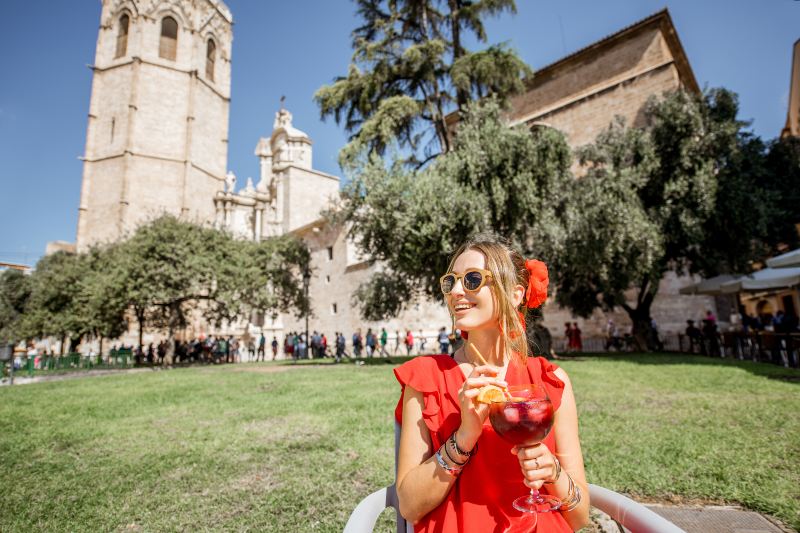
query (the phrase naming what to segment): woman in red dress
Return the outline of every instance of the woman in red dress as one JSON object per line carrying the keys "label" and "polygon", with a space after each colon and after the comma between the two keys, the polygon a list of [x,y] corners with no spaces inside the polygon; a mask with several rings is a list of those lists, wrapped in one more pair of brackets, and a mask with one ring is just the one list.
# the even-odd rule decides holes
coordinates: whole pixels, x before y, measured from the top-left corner
{"label": "woman in red dress", "polygon": [[[547,268],[540,261],[527,261],[495,236],[480,235],[468,241],[455,253],[441,287],[457,328],[467,333],[465,342],[452,357],[445,354],[415,358],[394,370],[403,390],[394,415],[402,425],[397,473],[397,487],[401,514],[415,525],[415,531],[443,533],[468,532],[568,532],[588,525],[589,506],[588,492],[578,434],[577,410],[568,374],[542,357],[529,357],[524,329],[524,309],[538,307],[546,300]],[[542,443],[532,446],[510,446],[494,432],[488,419],[488,406],[475,401],[481,388],[487,385],[503,386],[535,382],[547,390],[555,411],[553,428]],[[563,500],[559,511],[543,513],[523,513],[512,508],[513,500],[524,493],[527,486]]]}

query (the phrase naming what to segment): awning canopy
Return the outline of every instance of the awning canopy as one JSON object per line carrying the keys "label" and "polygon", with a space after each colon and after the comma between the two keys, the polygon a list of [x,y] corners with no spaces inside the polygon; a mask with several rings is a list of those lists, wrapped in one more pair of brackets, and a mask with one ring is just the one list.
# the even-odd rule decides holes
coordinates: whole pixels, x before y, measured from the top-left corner
{"label": "awning canopy", "polygon": [[703,280],[699,282],[680,289],[678,293],[685,295],[710,295],[714,296],[723,294],[721,291],[721,284],[734,281],[740,278],[742,276],[726,274],[724,275],[720,275],[709,279]]}
{"label": "awning canopy", "polygon": [[720,288],[723,294],[729,294],[744,291],[761,291],[765,290],[789,288],[800,285],[800,267],[794,267],[792,268],[766,268],[748,275],[722,284]]}
{"label": "awning canopy", "polygon": [[775,268],[800,267],[800,249],[797,249],[790,252],[771,258],[766,261],[768,267]]}

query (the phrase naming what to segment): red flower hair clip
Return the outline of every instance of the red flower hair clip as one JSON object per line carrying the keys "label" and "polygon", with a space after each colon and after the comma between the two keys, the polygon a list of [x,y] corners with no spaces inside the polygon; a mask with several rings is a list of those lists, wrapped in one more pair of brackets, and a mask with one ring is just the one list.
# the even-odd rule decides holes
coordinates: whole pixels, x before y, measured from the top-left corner
{"label": "red flower hair clip", "polygon": [[529,272],[529,276],[528,287],[526,293],[526,306],[529,308],[538,308],[547,300],[547,290],[549,282],[549,276],[547,267],[543,261],[529,259],[525,261],[525,267]]}

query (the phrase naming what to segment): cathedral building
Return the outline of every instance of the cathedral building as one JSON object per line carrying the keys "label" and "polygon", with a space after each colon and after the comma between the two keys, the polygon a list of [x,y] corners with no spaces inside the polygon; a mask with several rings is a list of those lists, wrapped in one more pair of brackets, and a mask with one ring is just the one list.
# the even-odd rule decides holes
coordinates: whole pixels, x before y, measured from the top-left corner
{"label": "cathedral building", "polygon": [[[330,340],[336,330],[348,336],[358,329],[387,329],[394,350],[394,333],[411,329],[417,339],[422,331],[429,339],[429,349],[439,328],[451,325],[448,313],[440,301],[414,301],[403,314],[379,325],[362,322],[353,298],[357,287],[383,266],[366,261],[347,235],[346,228],[333,226],[319,214],[339,196],[340,178],[313,169],[312,138],[294,126],[290,111],[278,109],[270,136],[257,140],[255,151],[259,170],[257,184],[250,178],[237,190],[237,176],[227,168],[228,109],[230,98],[230,68],[233,18],[220,0],[103,0],[93,79],[77,237],[77,249],[123,237],[143,222],[165,212],[229,230],[239,238],[256,240],[290,233],[305,241],[311,252],[311,277],[309,289],[312,305],[310,329],[325,332]],[[619,115],[632,125],[641,126],[646,99],[680,88],[698,92],[697,84],[668,12],[664,10],[536,71],[525,92],[514,98],[509,116],[511,123],[560,129],[573,148],[590,142]],[[690,282],[668,274],[662,282],[652,312],[662,331],[681,331],[687,318],[699,318],[707,309],[716,310],[714,299],[703,296],[680,296],[677,289]],[[274,336],[281,340],[288,331],[305,331],[304,319],[288,314],[271,317],[255,316],[229,328],[229,333]],[[585,336],[600,336],[610,315],[621,326],[629,321],[624,313],[596,314],[589,319],[579,321]],[[546,324],[557,337],[564,322],[576,320],[568,312],[550,303],[545,308]],[[192,325],[189,336],[208,332],[200,322]]]}
{"label": "cathedral building", "polygon": [[224,182],[227,162],[232,33],[232,14],[222,2],[215,0],[103,0],[94,65],[76,243],[78,250],[84,252],[91,244],[114,241],[132,232],[139,224],[165,212],[200,222],[213,220],[215,213],[213,198]]}

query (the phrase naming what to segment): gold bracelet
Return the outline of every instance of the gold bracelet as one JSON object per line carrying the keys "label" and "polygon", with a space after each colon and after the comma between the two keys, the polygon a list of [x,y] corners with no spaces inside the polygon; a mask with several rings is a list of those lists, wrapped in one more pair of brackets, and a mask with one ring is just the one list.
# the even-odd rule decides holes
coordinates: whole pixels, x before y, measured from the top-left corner
{"label": "gold bracelet", "polygon": [[579,486],[575,486],[575,493],[574,497],[572,501],[566,504],[566,507],[562,502],[562,506],[559,510],[567,512],[571,511],[577,507],[580,503],[582,498],[580,488]]}
{"label": "gold bracelet", "polygon": [[555,463],[556,471],[554,479],[550,480],[544,481],[544,484],[553,484],[557,482],[560,477],[562,469],[560,462],[557,457],[553,457]]}
{"label": "gold bracelet", "polygon": [[561,500],[561,504],[559,511],[568,512],[576,508],[582,499],[580,487],[575,484],[571,477],[567,472],[567,476],[569,481],[569,487],[567,496]]}

